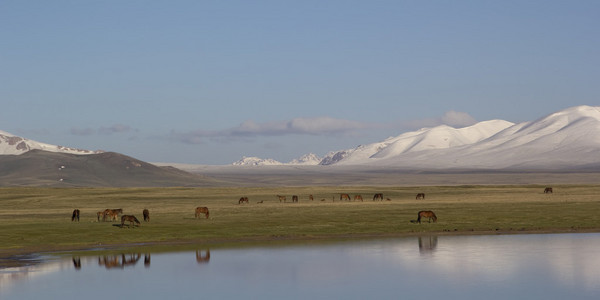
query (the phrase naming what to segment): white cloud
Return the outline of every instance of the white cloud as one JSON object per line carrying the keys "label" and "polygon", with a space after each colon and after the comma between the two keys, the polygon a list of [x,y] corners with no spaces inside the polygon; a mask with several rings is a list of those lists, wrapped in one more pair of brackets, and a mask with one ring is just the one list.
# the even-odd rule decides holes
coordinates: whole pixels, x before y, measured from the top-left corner
{"label": "white cloud", "polygon": [[91,128],[80,128],[72,127],[69,132],[73,135],[84,136],[89,136],[93,135],[100,134],[108,135],[118,133],[124,133],[134,131],[130,126],[122,124],[115,124],[108,127],[101,127],[97,129]]}
{"label": "white cloud", "polygon": [[408,129],[412,130],[419,129],[425,127],[433,127],[441,125],[446,125],[458,128],[469,126],[477,123],[477,120],[471,116],[467,113],[463,112],[451,111],[446,112],[442,117],[424,119],[414,120],[409,121],[401,122],[402,126]]}
{"label": "white cloud", "polygon": [[297,118],[287,121],[279,121],[260,123],[250,120],[245,121],[238,126],[228,129],[214,131],[200,130],[193,131],[186,133],[171,132],[170,138],[184,143],[193,144],[198,144],[203,143],[207,139],[214,141],[225,142],[234,139],[245,139],[260,136],[280,136],[293,134],[300,135],[341,135],[356,134],[358,131],[374,127],[374,125],[356,121],[352,121],[327,117],[319,117],[315,118]]}
{"label": "white cloud", "polygon": [[367,130],[388,129],[397,129],[398,131],[410,129],[418,129],[424,127],[431,127],[443,124],[455,127],[462,127],[474,124],[476,120],[468,114],[463,112],[450,111],[438,118],[415,120],[406,122],[386,123],[371,123],[327,117],[303,118],[296,118],[289,120],[258,123],[252,120],[247,120],[235,127],[219,130],[196,130],[182,133],[174,131],[170,133],[168,139],[188,144],[201,144],[208,141],[224,143],[235,141],[251,141],[254,137],[265,136],[302,135],[325,136],[350,136],[357,135]]}

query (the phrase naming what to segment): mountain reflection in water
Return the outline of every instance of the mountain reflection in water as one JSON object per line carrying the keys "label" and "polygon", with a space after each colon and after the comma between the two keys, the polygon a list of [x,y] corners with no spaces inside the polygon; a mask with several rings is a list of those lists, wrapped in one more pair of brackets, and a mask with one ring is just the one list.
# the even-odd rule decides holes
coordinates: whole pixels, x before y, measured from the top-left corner
{"label": "mountain reflection in water", "polygon": [[98,286],[110,286],[110,295],[135,299],[195,299],[199,297],[223,299],[251,298],[268,299],[357,299],[372,298],[381,299],[414,298],[426,291],[429,298],[451,299],[478,298],[482,295],[487,299],[600,299],[600,257],[596,254],[600,246],[600,233],[583,234],[509,235],[487,236],[433,236],[330,242],[310,242],[291,244],[270,243],[259,246],[209,249],[205,247],[186,251],[166,253],[154,252],[132,252],[95,256],[76,256],[60,257],[34,266],[0,269],[0,299],[74,299],[85,295],[85,300],[106,299],[107,293],[97,293]]}

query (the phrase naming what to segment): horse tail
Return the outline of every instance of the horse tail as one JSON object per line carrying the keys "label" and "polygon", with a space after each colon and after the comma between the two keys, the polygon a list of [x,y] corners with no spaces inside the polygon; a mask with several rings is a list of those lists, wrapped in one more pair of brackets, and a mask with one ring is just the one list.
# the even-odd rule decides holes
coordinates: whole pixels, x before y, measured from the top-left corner
{"label": "horse tail", "polygon": [[421,223],[421,212],[418,213],[417,223]]}

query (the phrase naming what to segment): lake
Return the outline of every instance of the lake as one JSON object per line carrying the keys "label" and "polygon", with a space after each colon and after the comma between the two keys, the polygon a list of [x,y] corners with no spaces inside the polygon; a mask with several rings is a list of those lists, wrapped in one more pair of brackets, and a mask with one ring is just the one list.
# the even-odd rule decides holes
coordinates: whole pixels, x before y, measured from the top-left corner
{"label": "lake", "polygon": [[259,246],[209,249],[199,245],[197,250],[162,253],[123,253],[103,256],[48,256],[45,262],[25,267],[0,269],[0,299],[196,299],[201,297],[215,299],[415,299],[419,298],[448,299],[600,299],[600,233],[583,233],[579,234],[542,234],[473,236],[430,236],[285,244],[271,243]]}

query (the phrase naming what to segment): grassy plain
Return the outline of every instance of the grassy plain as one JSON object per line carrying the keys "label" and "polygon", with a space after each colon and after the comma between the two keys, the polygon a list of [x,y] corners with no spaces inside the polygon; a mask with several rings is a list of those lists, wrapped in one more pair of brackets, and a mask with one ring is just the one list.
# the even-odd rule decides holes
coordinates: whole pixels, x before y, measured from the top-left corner
{"label": "grassy plain", "polygon": [[[422,233],[449,234],[530,232],[559,232],[600,231],[600,185],[554,185],[554,194],[543,194],[544,185],[512,185],[490,186],[477,186],[375,187],[338,187],[208,188],[36,188],[14,187],[0,188],[0,257],[16,253],[93,248],[114,245],[188,243],[209,244],[246,241],[264,241],[284,239],[303,239],[414,235]],[[125,214],[135,214],[142,222],[141,227],[119,228],[120,222],[98,222],[95,213],[106,208],[122,208]],[[438,215],[438,223],[413,224],[419,210],[432,210]],[[365,202],[339,202],[339,193],[362,194]],[[194,209],[197,205],[210,208],[210,219],[194,219]],[[371,202],[373,194],[381,192],[392,201]],[[80,222],[70,222],[71,212],[76,208],[81,210]],[[150,212],[150,223],[143,222],[142,211],[146,207]],[[248,196],[250,204],[237,204],[240,196]],[[416,200],[415,195],[420,192],[427,194],[425,200]],[[279,203],[278,194],[287,196],[287,203]],[[299,203],[290,203],[292,194],[299,196]],[[314,195],[314,201],[308,201],[308,194]]]}

